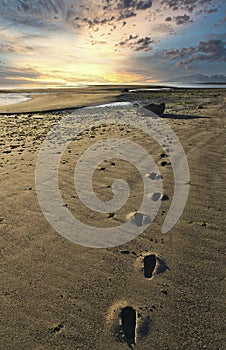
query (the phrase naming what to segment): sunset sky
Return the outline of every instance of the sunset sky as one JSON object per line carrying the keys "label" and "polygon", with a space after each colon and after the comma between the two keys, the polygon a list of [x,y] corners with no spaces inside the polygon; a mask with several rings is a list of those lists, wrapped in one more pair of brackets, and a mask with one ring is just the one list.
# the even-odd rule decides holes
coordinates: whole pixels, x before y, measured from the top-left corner
{"label": "sunset sky", "polygon": [[226,73],[226,0],[94,0],[0,0],[0,87],[45,87],[76,86],[81,84],[136,83],[152,83],[170,80],[180,76],[200,73],[210,75]]}

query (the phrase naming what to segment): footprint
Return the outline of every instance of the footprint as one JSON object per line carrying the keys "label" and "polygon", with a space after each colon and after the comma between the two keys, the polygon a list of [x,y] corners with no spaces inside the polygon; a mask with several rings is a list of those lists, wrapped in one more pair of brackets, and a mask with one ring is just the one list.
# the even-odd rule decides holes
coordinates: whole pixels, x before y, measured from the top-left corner
{"label": "footprint", "polygon": [[162,161],[161,163],[160,161],[160,165],[164,167],[171,164],[171,163],[166,161]]}
{"label": "footprint", "polygon": [[145,251],[137,258],[134,265],[136,269],[140,269],[138,270],[143,274],[145,278],[150,279],[151,279],[155,276],[153,275],[158,275],[163,273],[168,269],[169,269],[165,261],[159,256],[153,252],[149,252]]}
{"label": "footprint", "polygon": [[153,277],[153,273],[155,269],[157,262],[157,260],[156,255],[152,254],[148,255],[147,254],[144,258],[144,276],[147,278],[151,278]]}
{"label": "footprint", "polygon": [[150,216],[139,212],[131,212],[133,213],[129,213],[126,217],[126,219],[132,221],[130,222],[138,227],[141,227],[150,224],[152,221]]}
{"label": "footprint", "polygon": [[[108,325],[110,333],[114,336],[114,340],[121,343],[127,344],[128,348],[133,349],[141,344],[151,331],[151,327],[154,320],[154,314],[156,306],[152,304],[146,306],[137,304],[135,300],[123,299],[114,302],[109,308],[106,318],[106,324]],[[134,262],[135,266],[134,267],[142,273],[144,278],[149,280],[153,278],[155,274],[161,274],[168,268],[164,260],[155,253],[150,251],[145,251],[138,256],[135,252],[131,252],[137,257]],[[162,285],[160,292],[167,296],[168,290],[166,289],[166,285]],[[130,250],[121,250],[120,252],[126,255],[130,255]],[[146,298],[144,302],[148,302]],[[159,308],[163,308],[161,304]]]}
{"label": "footprint", "polygon": [[158,174],[154,172],[153,172],[149,174],[144,175],[146,176],[144,177],[149,178],[152,180],[157,180],[162,179],[162,175]]}
{"label": "footprint", "polygon": [[161,153],[160,156],[160,158],[164,158],[169,156],[165,153]]}
{"label": "footprint", "polygon": [[151,195],[151,193],[147,195],[147,197],[155,202],[159,201],[160,200],[164,201],[169,200],[169,199],[168,195],[158,192],[153,193]]}
{"label": "footprint", "polygon": [[151,195],[151,199],[155,202],[156,202],[161,199],[162,194],[160,193],[156,193],[158,192],[154,193]]}
{"label": "footprint", "polygon": [[147,314],[154,311],[148,307],[137,307],[136,309],[131,306],[127,306],[121,307],[118,314],[119,316],[118,325],[115,329],[115,335],[118,341],[126,343],[131,350],[135,348],[132,346],[136,346],[139,341],[146,337],[149,333],[151,329],[152,318]]}
{"label": "footprint", "polygon": [[135,346],[137,329],[142,323],[138,323],[137,314],[138,306],[133,307],[131,306],[132,302],[131,300],[118,300],[110,307],[106,319],[107,323],[111,328],[116,340],[122,343],[126,343],[130,349],[133,349],[133,346]]}
{"label": "footprint", "polygon": [[136,313],[135,309],[130,306],[127,306],[123,308],[120,314],[121,323],[122,331],[125,337],[125,340],[128,344],[130,347],[133,343],[135,345],[136,324]]}

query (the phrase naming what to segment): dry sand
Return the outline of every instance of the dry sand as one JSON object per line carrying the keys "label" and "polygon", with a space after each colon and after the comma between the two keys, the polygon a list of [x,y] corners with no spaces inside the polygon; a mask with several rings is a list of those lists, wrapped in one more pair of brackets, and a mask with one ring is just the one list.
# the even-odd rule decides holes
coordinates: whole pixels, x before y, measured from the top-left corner
{"label": "dry sand", "polygon": [[[108,249],[96,249],[86,248],[69,242],[54,231],[44,217],[39,206],[35,189],[35,165],[39,149],[49,130],[63,118],[66,112],[35,114],[0,115],[1,140],[0,178],[1,194],[0,218],[2,271],[1,284],[1,349],[48,350],[92,349],[101,350],[134,348],[125,341],[119,325],[119,316],[122,308],[131,307],[136,311],[136,348],[140,350],[160,349],[179,350],[223,350],[225,337],[224,317],[225,313],[224,294],[225,290],[224,269],[225,197],[225,124],[226,90],[185,90],[172,92],[129,94],[119,99],[137,99],[166,102],[167,109],[164,117],[179,138],[187,155],[191,177],[190,194],[184,211],[176,226],[168,233],[162,236],[160,229],[173,197],[173,174],[171,166],[161,166],[162,150],[154,141],[139,131],[126,127],[102,125],[98,128],[85,131],[78,140],[73,142],[63,155],[59,172],[59,184],[63,198],[73,214],[90,225],[113,226],[125,221],[126,216],[137,209],[143,194],[141,179],[133,167],[116,159],[106,162],[95,172],[94,186],[98,196],[105,201],[111,197],[110,187],[113,178],[123,177],[132,186],[129,203],[114,215],[98,214],[88,210],[79,202],[73,187],[73,172],[76,161],[88,146],[97,140],[113,136],[124,137],[137,142],[147,149],[159,165],[163,177],[164,191],[169,197],[162,205],[155,221],[141,236],[125,245]],[[156,264],[152,278],[143,269],[145,255],[156,255]],[[133,320],[133,313],[124,308],[125,319],[127,312]]]}

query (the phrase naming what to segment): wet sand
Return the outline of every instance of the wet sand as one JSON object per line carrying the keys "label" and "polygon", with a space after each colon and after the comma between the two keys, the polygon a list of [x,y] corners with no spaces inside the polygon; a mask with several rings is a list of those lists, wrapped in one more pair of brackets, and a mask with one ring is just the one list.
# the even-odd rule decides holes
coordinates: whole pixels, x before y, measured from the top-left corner
{"label": "wet sand", "polygon": [[127,126],[109,126],[103,121],[99,127],[85,130],[78,139],[73,141],[63,154],[59,169],[59,186],[64,201],[73,214],[90,225],[105,227],[114,226],[128,220],[127,216],[136,210],[142,199],[143,193],[142,181],[133,166],[116,159],[106,161],[95,171],[94,188],[100,199],[107,200],[112,196],[111,187],[112,179],[123,177],[131,188],[129,203],[116,213],[98,214],[88,209],[79,202],[73,183],[74,167],[81,154],[96,141],[110,137],[121,137],[137,142],[151,153],[160,170],[167,200],[162,201],[160,209],[154,222],[144,233],[129,243],[114,248],[94,249],[77,245],[60,236],[49,224],[40,209],[35,188],[35,169],[38,152],[48,132],[66,115],[76,111],[60,111],[52,113],[29,113],[5,115],[0,116],[1,137],[0,142],[1,155],[0,162],[0,219],[2,274],[1,281],[1,349],[14,349],[82,349],[113,350],[134,348],[133,339],[136,343],[136,349],[149,350],[153,348],[175,350],[224,349],[224,325],[225,305],[223,296],[225,291],[224,254],[225,230],[225,175],[226,151],[225,146],[226,90],[202,90],[125,94],[117,100],[138,100],[143,103],[151,102],[165,102],[167,108],[163,117],[179,138],[188,159],[191,181],[188,201],[181,217],[169,233],[161,234],[161,227],[171,204],[173,193],[173,173],[172,168],[159,145],[140,131]]}

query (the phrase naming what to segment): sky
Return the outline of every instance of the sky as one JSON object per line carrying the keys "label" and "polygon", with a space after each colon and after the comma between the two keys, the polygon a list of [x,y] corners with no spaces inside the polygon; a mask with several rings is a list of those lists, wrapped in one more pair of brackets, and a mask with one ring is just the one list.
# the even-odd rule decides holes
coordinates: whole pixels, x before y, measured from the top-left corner
{"label": "sky", "polygon": [[210,75],[223,74],[226,70],[226,0],[70,0],[0,0],[0,88],[6,88],[17,87],[22,88],[78,86],[92,84],[145,84],[156,83],[174,80],[178,77],[199,74]]}

